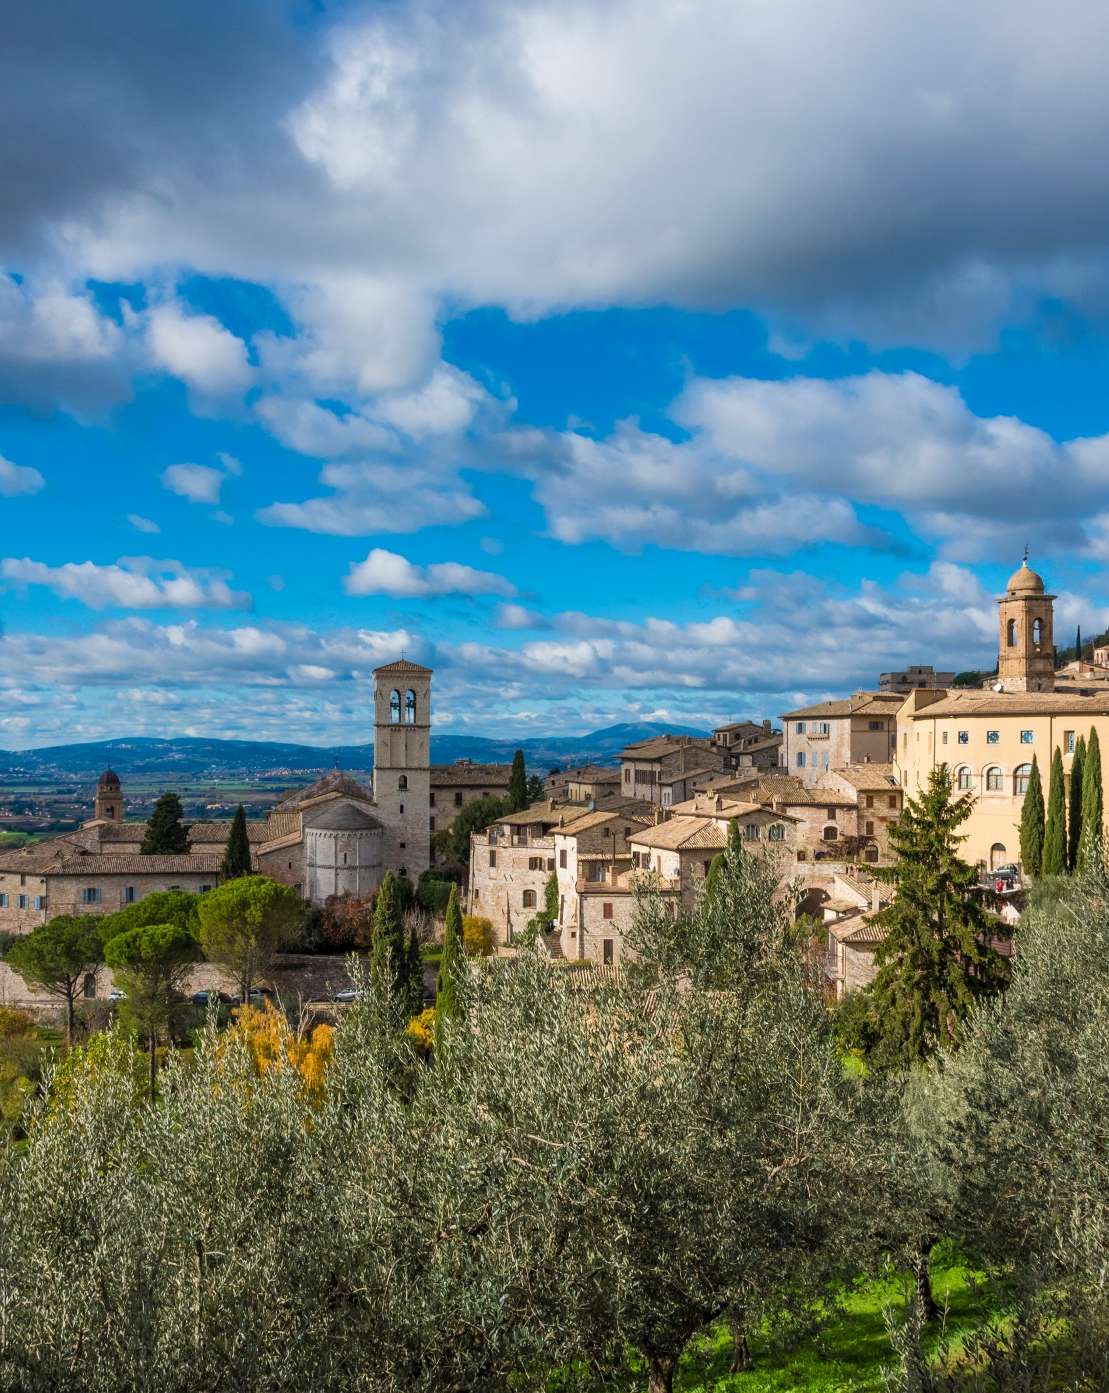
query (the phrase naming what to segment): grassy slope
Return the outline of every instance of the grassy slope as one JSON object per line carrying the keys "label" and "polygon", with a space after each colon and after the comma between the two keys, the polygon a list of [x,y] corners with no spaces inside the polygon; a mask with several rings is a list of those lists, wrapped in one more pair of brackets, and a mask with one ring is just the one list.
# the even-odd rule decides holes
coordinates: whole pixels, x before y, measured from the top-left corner
{"label": "grassy slope", "polygon": [[[905,1291],[897,1282],[872,1282],[846,1298],[845,1309],[826,1324],[818,1335],[790,1351],[772,1349],[753,1341],[754,1371],[744,1374],[730,1374],[731,1341],[724,1331],[689,1352],[674,1386],[683,1393],[881,1393],[885,1386],[880,1372],[894,1363],[882,1313],[888,1305],[898,1314],[904,1307]],[[978,1326],[986,1314],[966,1271],[957,1267],[934,1274],[934,1290],[939,1305],[946,1306],[947,1335]]]}

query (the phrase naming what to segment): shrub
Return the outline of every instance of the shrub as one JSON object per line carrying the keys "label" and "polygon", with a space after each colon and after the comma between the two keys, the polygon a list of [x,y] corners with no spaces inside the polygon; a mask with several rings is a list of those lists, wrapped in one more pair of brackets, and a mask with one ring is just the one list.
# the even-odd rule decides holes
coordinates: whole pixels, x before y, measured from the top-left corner
{"label": "shrub", "polygon": [[495,952],[495,935],[492,922],[487,918],[479,916],[464,916],[463,921],[463,940],[465,953],[469,957],[489,957]]}

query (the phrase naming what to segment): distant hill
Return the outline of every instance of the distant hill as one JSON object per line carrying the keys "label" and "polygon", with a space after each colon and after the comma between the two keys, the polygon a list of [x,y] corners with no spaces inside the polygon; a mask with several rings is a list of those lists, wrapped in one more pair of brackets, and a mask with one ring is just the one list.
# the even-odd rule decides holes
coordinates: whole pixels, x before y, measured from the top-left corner
{"label": "distant hill", "polygon": [[[358,770],[372,769],[373,744],[326,747],[280,742],[194,738],[125,737],[120,739],[44,747],[20,752],[0,751],[0,780],[7,776],[47,776],[85,780],[95,778],[109,765],[122,776],[169,774],[180,776],[260,776],[270,773],[303,773],[336,767]],[[551,768],[587,763],[612,763],[624,745],[668,732],[702,737],[706,732],[687,727],[645,722],[617,724],[582,735],[501,739],[446,733],[432,736],[432,761],[446,764],[465,757],[478,762],[509,762],[517,748],[523,749],[531,772],[545,773]]]}

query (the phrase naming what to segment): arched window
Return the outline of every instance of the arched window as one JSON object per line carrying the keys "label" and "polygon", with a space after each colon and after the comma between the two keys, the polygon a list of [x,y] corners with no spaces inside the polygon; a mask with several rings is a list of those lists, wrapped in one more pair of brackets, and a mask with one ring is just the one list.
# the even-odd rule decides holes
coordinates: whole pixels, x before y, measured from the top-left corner
{"label": "arched window", "polygon": [[1003,778],[1001,769],[996,766],[986,769],[986,790],[990,792],[1001,792],[1003,788]]}
{"label": "arched window", "polygon": [[399,723],[401,718],[401,701],[399,691],[393,690],[390,697],[389,714],[390,723]]}
{"label": "arched window", "polygon": [[406,692],[405,707],[405,723],[414,725],[416,717],[416,694],[411,688]]}
{"label": "arched window", "polygon": [[838,840],[839,834],[839,829],[834,825],[829,825],[824,827],[822,835],[824,841],[834,841]]}
{"label": "arched window", "polygon": [[772,824],[768,830],[768,839],[772,841],[780,841],[784,840],[785,834],[785,829],[783,824]]}
{"label": "arched window", "polygon": [[535,908],[537,903],[536,891],[529,889],[523,892],[523,896],[522,903],[524,908]]}
{"label": "arched window", "polygon": [[401,774],[398,779],[398,790],[405,791],[408,789],[408,780],[407,775]]}
{"label": "arched window", "polygon": [[1032,637],[1033,643],[1037,646],[1041,644],[1043,635],[1043,624],[1041,619],[1037,618],[1033,620],[1032,631]]}
{"label": "arched window", "polygon": [[864,851],[864,858],[867,862],[876,863],[879,859],[880,852],[877,846],[872,845],[866,847]]}
{"label": "arched window", "polygon": [[960,791],[970,791],[973,787],[973,775],[971,769],[967,766],[961,766],[957,772],[957,786]]}
{"label": "arched window", "polygon": [[1032,768],[1031,764],[1026,763],[1018,766],[1014,772],[1014,793],[1021,796],[1027,792],[1029,782]]}
{"label": "arched window", "polygon": [[1007,623],[1006,630],[1006,640],[1007,646],[1012,647],[1016,646],[1017,641],[1016,630],[1016,623],[1015,619],[1010,618]]}
{"label": "arched window", "polygon": [[1005,845],[1000,843],[994,843],[990,849],[990,870],[996,870],[1001,866],[1007,863],[1008,855]]}

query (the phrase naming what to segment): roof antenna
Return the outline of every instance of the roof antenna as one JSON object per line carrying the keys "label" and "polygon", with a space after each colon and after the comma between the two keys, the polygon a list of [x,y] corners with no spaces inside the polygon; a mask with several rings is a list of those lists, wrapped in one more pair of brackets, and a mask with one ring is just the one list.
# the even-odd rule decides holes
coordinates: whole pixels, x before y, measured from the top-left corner
{"label": "roof antenna", "polygon": [[1029,546],[1027,541],[1024,548],[1023,560],[1023,564],[1027,567],[1029,556]]}

